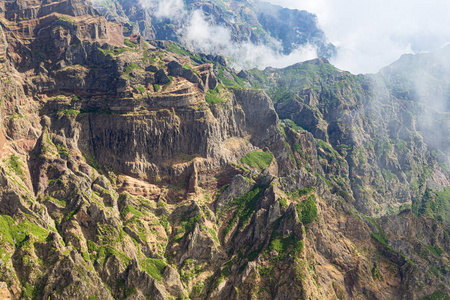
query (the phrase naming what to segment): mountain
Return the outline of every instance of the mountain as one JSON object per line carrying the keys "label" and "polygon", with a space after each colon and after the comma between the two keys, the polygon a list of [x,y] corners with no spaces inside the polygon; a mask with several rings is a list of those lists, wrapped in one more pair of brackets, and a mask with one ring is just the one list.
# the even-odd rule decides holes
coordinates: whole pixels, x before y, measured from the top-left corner
{"label": "mountain", "polygon": [[[185,28],[193,24],[192,13],[199,10],[212,26],[219,26],[230,32],[231,40],[235,42],[248,42],[258,45],[267,45],[278,50],[286,55],[300,47],[310,44],[317,48],[318,56],[330,58],[335,54],[335,47],[327,41],[325,34],[318,26],[316,16],[308,12],[288,9],[260,1],[215,0],[211,1],[171,1],[166,0],[154,1],[130,0],[104,0],[94,2],[95,7],[110,20],[125,24],[125,34],[139,34],[146,39],[171,40],[189,46],[195,51],[197,45],[193,45],[186,35]],[[170,5],[172,11],[161,13],[158,5]],[[225,35],[222,31],[219,35]]]}
{"label": "mountain", "polygon": [[375,75],[353,75],[335,68],[325,59],[316,59],[281,69],[252,70],[237,72],[227,66],[223,57],[190,52],[175,42],[147,40],[136,34],[123,37],[123,24],[108,21],[84,0],[8,0],[0,3],[0,268],[0,296],[5,299],[414,299],[449,299],[449,259],[450,255],[449,202],[450,180],[448,142],[434,143],[427,121],[430,111],[435,120],[447,120],[448,111],[438,109],[418,96],[413,74],[436,76],[426,84],[437,88],[428,96],[445,101],[445,76],[435,75],[438,70],[447,71],[445,65],[429,64],[427,58],[446,60],[443,53],[405,57]]}

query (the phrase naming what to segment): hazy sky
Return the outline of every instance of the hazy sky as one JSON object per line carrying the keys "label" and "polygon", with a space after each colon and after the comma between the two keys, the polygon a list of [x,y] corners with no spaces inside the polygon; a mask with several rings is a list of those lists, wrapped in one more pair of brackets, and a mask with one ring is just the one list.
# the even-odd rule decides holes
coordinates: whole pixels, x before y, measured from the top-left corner
{"label": "hazy sky", "polygon": [[320,27],[324,30],[331,42],[340,48],[339,55],[333,62],[337,67],[356,73],[363,73],[376,72],[381,68],[398,59],[402,54],[420,52],[432,50],[450,42],[450,0],[335,0],[265,0],[269,2],[290,8],[303,9],[316,14],[318,18]]}

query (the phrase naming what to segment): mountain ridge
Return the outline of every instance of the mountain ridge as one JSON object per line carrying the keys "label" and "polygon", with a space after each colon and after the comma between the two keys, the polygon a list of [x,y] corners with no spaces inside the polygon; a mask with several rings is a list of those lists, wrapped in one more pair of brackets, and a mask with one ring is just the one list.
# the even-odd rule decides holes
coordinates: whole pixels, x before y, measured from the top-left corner
{"label": "mountain ridge", "polygon": [[[228,68],[222,58],[190,52],[174,42],[147,41],[139,35],[119,36],[117,29],[122,27],[95,15],[68,16],[73,1],[51,1],[61,12],[53,11],[47,16],[28,19],[43,27],[41,31],[32,26],[22,32],[15,30],[14,18],[0,20],[5,51],[1,61],[0,168],[0,292],[13,299],[186,299],[293,299],[419,299],[423,297],[448,297],[450,241],[448,222],[448,152],[427,145],[417,121],[426,113],[415,99],[398,99],[390,93],[384,77],[357,76],[336,69],[322,58],[281,69],[238,71]],[[79,0],[80,11],[90,12],[90,6]],[[100,28],[104,35],[87,32],[89,28]],[[5,1],[5,8],[14,7],[18,0]]]}

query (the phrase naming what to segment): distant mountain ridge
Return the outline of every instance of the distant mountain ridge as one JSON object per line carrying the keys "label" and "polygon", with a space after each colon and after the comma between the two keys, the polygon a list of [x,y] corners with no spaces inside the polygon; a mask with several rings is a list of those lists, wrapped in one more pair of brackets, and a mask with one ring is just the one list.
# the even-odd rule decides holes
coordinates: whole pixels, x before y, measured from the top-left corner
{"label": "distant mountain ridge", "polygon": [[[233,41],[242,42],[251,42],[257,45],[263,44],[272,47],[278,47],[281,53],[286,55],[302,46],[311,45],[316,48],[319,57],[329,58],[335,55],[336,51],[335,47],[327,41],[325,34],[318,26],[316,16],[305,11],[293,10],[285,8],[265,2],[259,1],[215,0],[209,1],[187,0],[184,5],[188,14],[196,9],[202,11],[212,24],[219,25],[229,30]],[[157,18],[154,10],[141,6],[143,1],[135,0],[103,0],[94,2],[94,6],[108,19],[124,24],[126,30],[125,34],[137,33],[142,35],[145,39],[170,40],[184,44],[180,31],[189,22],[189,18]]]}
{"label": "distant mountain ridge", "polygon": [[450,299],[450,154],[444,144],[432,144],[428,138],[440,132],[423,121],[442,120],[439,130],[448,130],[449,113],[428,104],[446,99],[446,53],[405,57],[376,75],[355,75],[339,70],[322,57],[280,69],[270,68],[236,72],[220,57],[192,52],[171,41],[149,41],[134,33],[124,38],[122,24],[107,21],[84,0],[10,0],[0,2],[0,299],[85,300],[251,299],[327,299],[394,299],[409,300]]}

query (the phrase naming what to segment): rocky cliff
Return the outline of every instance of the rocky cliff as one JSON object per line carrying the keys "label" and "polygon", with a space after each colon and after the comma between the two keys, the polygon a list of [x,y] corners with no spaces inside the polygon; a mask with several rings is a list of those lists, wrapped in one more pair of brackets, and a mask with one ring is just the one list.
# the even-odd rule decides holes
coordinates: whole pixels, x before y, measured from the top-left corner
{"label": "rocky cliff", "polygon": [[[369,77],[356,76],[337,70],[322,59],[283,69],[237,73],[220,63],[221,58],[192,53],[171,42],[148,42],[138,35],[121,36],[120,25],[108,22],[85,1],[7,1],[0,4],[1,45],[0,58],[0,295],[5,299],[377,299],[416,299],[429,296],[448,299],[449,284],[448,174],[444,149],[430,147],[417,123],[416,103],[395,98],[389,88],[379,89]],[[386,97],[375,97],[374,91]]]}
{"label": "rocky cliff", "polygon": [[316,16],[305,11],[292,10],[260,1],[215,1],[185,1],[185,6],[179,7],[178,2],[172,2],[172,11],[161,10],[159,3],[167,4],[163,1],[152,1],[144,2],[136,0],[109,0],[107,1],[94,1],[95,7],[109,19],[124,24],[125,35],[133,34],[140,34],[146,39],[169,40],[175,41],[191,47],[195,47],[183,32],[184,28],[190,26],[192,22],[190,15],[195,11],[200,11],[212,26],[219,26],[230,32],[231,40],[235,42],[250,42],[256,45],[265,45],[275,48],[284,54],[289,54],[301,46],[310,45],[316,47],[320,57],[331,57],[335,55],[335,47],[327,41],[326,36],[318,26]]}

